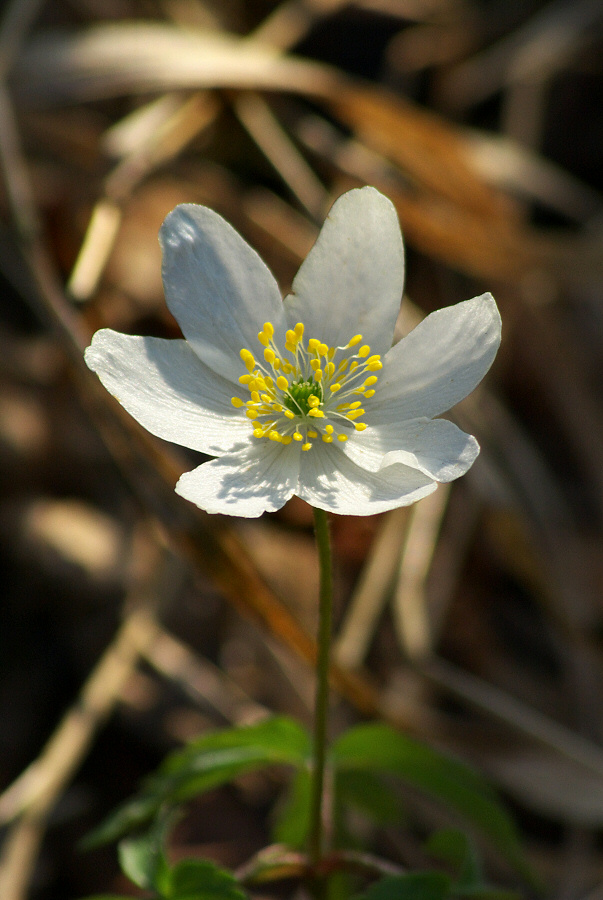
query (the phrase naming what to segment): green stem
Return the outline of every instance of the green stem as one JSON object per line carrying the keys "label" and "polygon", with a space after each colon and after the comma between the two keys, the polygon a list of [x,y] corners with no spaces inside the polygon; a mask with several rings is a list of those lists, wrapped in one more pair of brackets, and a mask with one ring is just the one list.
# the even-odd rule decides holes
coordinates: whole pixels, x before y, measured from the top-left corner
{"label": "green stem", "polygon": [[328,518],[325,511],[314,508],[314,528],[319,557],[320,579],[318,646],[316,669],[316,683],[312,780],[309,847],[310,860],[315,864],[321,859],[323,848],[323,805],[329,690],[329,670],[333,592],[330,538]]}

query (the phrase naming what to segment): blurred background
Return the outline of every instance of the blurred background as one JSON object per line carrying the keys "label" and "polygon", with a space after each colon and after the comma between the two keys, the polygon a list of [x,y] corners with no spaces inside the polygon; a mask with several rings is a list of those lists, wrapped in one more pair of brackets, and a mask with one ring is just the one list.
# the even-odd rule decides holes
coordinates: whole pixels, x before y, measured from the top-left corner
{"label": "blurred background", "polygon": [[[411,507],[382,516],[333,520],[337,586],[335,731],[365,717],[382,718],[478,767],[499,790],[517,821],[529,859],[551,898],[599,898],[603,873],[603,170],[603,5],[595,0],[247,0],[12,0],[4,3],[0,25],[0,789],[0,896],[5,900],[68,900],[97,892],[135,892],[118,872],[114,847],[81,854],[76,843],[174,747],[209,728],[258,720],[269,709],[311,721],[317,574],[309,508],[295,498],[279,513],[251,523],[208,517],[175,496],[172,485],[199,457],[149,437],[121,412],[82,363],[82,351],[97,327],[168,337],[180,334],[164,304],[157,233],[164,216],[179,202],[202,202],[223,214],[264,257],[285,293],[334,198],[352,187],[372,183],[396,204],[405,238],[408,276],[398,331],[401,336],[432,310],[491,290],[503,316],[503,346],[484,384],[450,415],[479,439],[483,451],[469,475]],[[196,803],[176,832],[173,850],[238,866],[269,840],[270,812],[284,775],[250,775]],[[406,823],[364,829],[370,846],[399,863],[421,868],[423,835],[449,820],[445,812],[408,791]],[[485,847],[491,879],[513,887],[514,875]]]}

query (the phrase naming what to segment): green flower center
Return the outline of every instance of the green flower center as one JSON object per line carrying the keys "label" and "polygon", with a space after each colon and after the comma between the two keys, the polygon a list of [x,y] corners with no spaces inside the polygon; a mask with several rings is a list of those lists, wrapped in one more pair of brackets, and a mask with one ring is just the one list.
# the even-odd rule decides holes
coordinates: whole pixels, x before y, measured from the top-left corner
{"label": "green flower center", "polygon": [[312,408],[319,405],[323,400],[323,391],[320,383],[311,379],[309,380],[300,380],[289,384],[288,390],[283,399],[284,406],[298,416],[306,416]]}

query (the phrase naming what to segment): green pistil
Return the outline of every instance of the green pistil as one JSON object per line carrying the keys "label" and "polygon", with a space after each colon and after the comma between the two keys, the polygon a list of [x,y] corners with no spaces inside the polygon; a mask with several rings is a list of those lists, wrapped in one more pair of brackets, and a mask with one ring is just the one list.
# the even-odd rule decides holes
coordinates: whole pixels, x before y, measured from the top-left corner
{"label": "green pistil", "polygon": [[284,395],[283,400],[284,405],[291,411],[297,415],[308,415],[311,408],[308,401],[312,395],[316,397],[322,402],[323,398],[323,391],[320,382],[312,380],[302,380],[289,384],[288,393]]}

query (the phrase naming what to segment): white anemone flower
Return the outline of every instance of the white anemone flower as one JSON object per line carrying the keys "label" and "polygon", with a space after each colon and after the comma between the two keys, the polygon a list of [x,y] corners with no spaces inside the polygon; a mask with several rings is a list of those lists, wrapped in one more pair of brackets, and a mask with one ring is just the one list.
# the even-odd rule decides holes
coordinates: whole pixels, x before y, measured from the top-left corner
{"label": "white anemone flower", "polygon": [[228,223],[211,209],[191,204],[180,205],[167,216],[160,231],[166,300],[183,333],[183,341],[131,336],[104,329],[95,334],[85,361],[126,410],[154,435],[214,457],[181,476],[175,491],[207,512],[250,517],[281,508],[294,493],[318,508],[340,514],[370,515],[415,502],[467,471],[480,451],[476,439],[440,416],[474,389],[490,367],[500,343],[500,315],[490,293],[432,313],[406,337],[391,347],[402,295],[404,268],[402,237],[392,202],[371,187],[346,192],[335,202],[315,244],[293,281],[292,292],[282,301],[276,281],[258,255]]}

